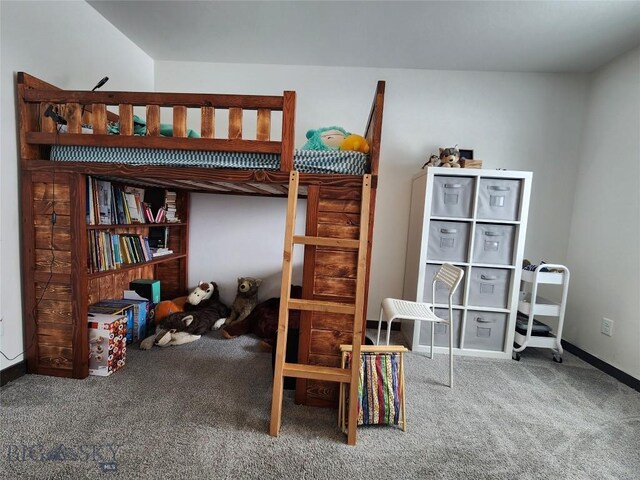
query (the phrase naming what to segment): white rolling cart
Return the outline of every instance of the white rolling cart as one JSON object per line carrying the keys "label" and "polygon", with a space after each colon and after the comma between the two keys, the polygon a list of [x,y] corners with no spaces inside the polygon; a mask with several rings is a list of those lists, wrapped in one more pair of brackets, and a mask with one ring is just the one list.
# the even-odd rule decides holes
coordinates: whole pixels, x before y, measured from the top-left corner
{"label": "white rolling cart", "polygon": [[[562,352],[561,340],[570,276],[569,268],[560,264],[541,264],[535,271],[523,270],[521,276],[522,286],[518,308],[519,313],[526,315],[528,319],[526,333],[515,332],[514,338],[513,359],[520,360],[520,353],[527,347],[549,348],[553,350],[553,360],[562,364]],[[547,332],[543,335],[535,335],[534,319],[541,316],[552,317],[558,317],[558,325],[556,330]],[[538,296],[538,288],[540,284],[555,285],[562,289],[561,302],[557,303]]]}

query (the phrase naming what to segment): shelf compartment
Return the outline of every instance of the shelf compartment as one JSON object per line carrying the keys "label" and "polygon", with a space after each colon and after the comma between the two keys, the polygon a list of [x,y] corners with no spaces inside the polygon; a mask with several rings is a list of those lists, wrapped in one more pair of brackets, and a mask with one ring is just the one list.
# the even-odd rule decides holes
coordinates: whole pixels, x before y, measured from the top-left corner
{"label": "shelf compartment", "polygon": [[170,261],[185,258],[188,256],[185,254],[169,254],[160,257],[156,257],[151,261],[128,264],[124,265],[120,268],[116,269],[107,270],[99,272],[89,273],[87,277],[88,279],[92,279],[108,275],[116,274],[127,270],[134,269],[150,265],[154,265]]}
{"label": "shelf compartment", "polygon": [[530,293],[521,293],[518,305],[518,311],[528,316],[536,315],[547,316],[560,316],[560,305],[557,303],[539,296],[536,296],[535,304],[532,309]]}
{"label": "shelf compartment", "polygon": [[537,274],[537,282],[540,284],[555,284],[560,285],[564,283],[565,273],[551,272],[539,272],[527,270],[522,270],[521,280],[530,283],[534,283],[536,278],[536,272]]}

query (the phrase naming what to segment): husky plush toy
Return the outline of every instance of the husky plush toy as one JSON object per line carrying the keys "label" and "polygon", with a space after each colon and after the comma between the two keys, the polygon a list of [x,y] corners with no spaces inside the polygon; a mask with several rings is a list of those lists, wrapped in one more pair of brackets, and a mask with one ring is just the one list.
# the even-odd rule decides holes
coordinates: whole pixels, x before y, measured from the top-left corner
{"label": "husky plush toy", "polygon": [[162,346],[179,345],[192,342],[198,339],[211,328],[218,319],[223,319],[229,315],[229,308],[219,300],[219,291],[216,282],[201,282],[197,288],[188,296],[189,301],[185,305],[185,310],[189,304],[188,311],[171,313],[160,321],[156,328],[156,333],[148,337],[140,343],[140,348],[144,350],[150,349],[153,345]]}
{"label": "husky plush toy", "polygon": [[232,323],[244,320],[258,303],[258,289],[263,280],[250,277],[240,277],[238,280],[237,294],[231,308],[231,312],[227,318],[221,318],[213,324],[213,329],[218,329],[224,325],[228,325]]}

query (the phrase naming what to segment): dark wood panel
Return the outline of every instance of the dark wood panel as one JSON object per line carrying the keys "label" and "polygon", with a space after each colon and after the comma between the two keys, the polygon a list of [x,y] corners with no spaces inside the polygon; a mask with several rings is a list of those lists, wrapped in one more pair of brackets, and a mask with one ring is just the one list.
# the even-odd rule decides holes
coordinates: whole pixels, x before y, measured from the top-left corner
{"label": "dark wood panel", "polygon": [[33,198],[35,200],[46,200],[69,201],[70,197],[68,184],[60,183],[60,179],[56,179],[56,183],[34,183]]}
{"label": "dark wood panel", "polygon": [[71,246],[71,233],[69,227],[59,227],[57,226],[53,227],[53,233],[51,227],[47,226],[34,226],[35,242],[35,247],[38,249],[49,249],[53,248],[55,250],[70,250]]}
{"label": "dark wood panel", "polygon": [[307,399],[306,404],[310,406],[325,407],[334,407],[337,405],[339,392],[339,383],[335,382],[327,382],[312,380],[308,380],[306,389]]}
{"label": "dark wood panel", "polygon": [[331,313],[311,312],[311,328],[315,330],[343,331],[348,332],[352,332],[353,328],[353,315]]}
{"label": "dark wood panel", "polygon": [[71,253],[68,251],[54,251],[43,249],[35,249],[35,270],[64,274],[69,274],[71,267]]}
{"label": "dark wood panel", "polygon": [[360,204],[359,200],[345,200],[325,199],[321,198],[319,203],[318,210],[321,212],[340,212],[355,213],[359,213],[360,209]]}
{"label": "dark wood panel", "polygon": [[38,299],[42,298],[44,300],[58,300],[69,301],[71,298],[71,286],[67,284],[50,283],[36,283],[35,288],[35,298]]}
{"label": "dark wood panel", "polygon": [[[54,205],[55,207],[55,211],[57,216],[69,216],[71,208],[70,207],[70,203],[58,200],[53,201],[49,200],[34,200],[33,203],[33,209],[34,215],[51,215],[54,211]],[[51,217],[50,220],[51,223]]]}
{"label": "dark wood panel", "polygon": [[309,354],[334,355],[339,355],[339,344],[350,344],[353,337],[353,332],[345,332],[337,330],[317,330],[311,329],[310,345]]}
{"label": "dark wood panel", "polygon": [[[33,214],[33,225],[38,226],[51,226],[51,213],[47,214]],[[56,227],[70,227],[70,217],[67,215],[58,215],[57,213]]]}
{"label": "dark wood panel", "polygon": [[309,357],[309,364],[316,365],[320,365],[334,367],[341,367],[341,356],[332,355],[310,354]]}
{"label": "dark wood panel", "polygon": [[73,370],[73,349],[69,347],[65,347],[49,345],[39,345],[39,355],[38,362],[40,367],[57,369],[62,370]]}
{"label": "dark wood panel", "polygon": [[332,212],[334,211],[326,212],[322,211],[318,213],[318,224],[329,224],[334,225],[353,226],[358,227],[360,224],[360,217],[359,213]]}
{"label": "dark wood panel", "polygon": [[43,323],[65,324],[70,326],[73,322],[72,311],[72,305],[70,298],[66,300],[40,300],[36,309],[36,321],[39,327]]}
{"label": "dark wood panel", "polygon": [[325,237],[336,238],[355,239],[359,239],[359,227],[345,226],[341,225],[319,224],[318,227],[318,236]]}
{"label": "dark wood panel", "polygon": [[356,279],[349,279],[330,277],[322,277],[316,276],[314,283],[314,293],[315,295],[344,297],[351,298],[355,298],[356,284]]}
{"label": "dark wood panel", "polygon": [[45,345],[69,348],[73,348],[72,342],[73,332],[72,326],[68,324],[62,324],[42,323],[38,325],[38,341],[41,346]]}
{"label": "dark wood panel", "polygon": [[343,251],[331,250],[318,247],[316,251],[316,263],[315,268],[316,276],[329,277],[334,277],[337,279],[356,279],[357,275],[357,252],[347,250]]}

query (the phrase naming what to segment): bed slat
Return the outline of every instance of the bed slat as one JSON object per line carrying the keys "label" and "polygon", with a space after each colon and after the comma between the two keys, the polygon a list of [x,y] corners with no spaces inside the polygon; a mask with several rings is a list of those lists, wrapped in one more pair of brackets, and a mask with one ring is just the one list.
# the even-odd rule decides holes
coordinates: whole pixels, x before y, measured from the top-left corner
{"label": "bed slat", "polygon": [[229,108],[229,132],[228,139],[242,139],[242,123],[243,113],[242,109],[236,108]]}
{"label": "bed slat", "polygon": [[119,128],[120,135],[124,135],[129,136],[133,135],[133,108],[131,104],[119,104],[119,114],[120,130]]}
{"label": "bed slat", "polygon": [[173,106],[173,137],[184,138],[188,135],[186,133],[187,129],[187,108],[183,106]]}
{"label": "bed slat", "polygon": [[56,122],[52,118],[44,116],[44,113],[50,104],[49,103],[44,102],[40,104],[40,112],[41,112],[40,116],[42,124],[41,123],[41,128],[43,132],[52,133],[56,131]]}
{"label": "bed slat", "polygon": [[107,121],[106,104],[96,104],[92,106],[92,117],[91,121],[93,128],[93,132],[96,134],[106,134],[106,128]]}
{"label": "bed slat", "polygon": [[215,111],[213,107],[201,107],[201,131],[200,133],[202,138],[214,138],[215,126]]}
{"label": "bed slat", "polygon": [[157,105],[148,105],[146,108],[146,112],[147,136],[160,136],[160,107]]}
{"label": "bed slat", "polygon": [[271,111],[267,109],[257,109],[257,140],[270,140],[271,120]]}
{"label": "bed slat", "polygon": [[66,107],[66,114],[68,133],[81,133],[81,111],[79,103],[69,103]]}

